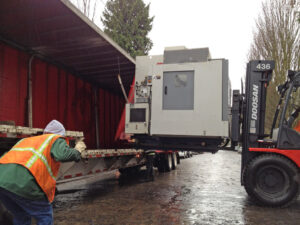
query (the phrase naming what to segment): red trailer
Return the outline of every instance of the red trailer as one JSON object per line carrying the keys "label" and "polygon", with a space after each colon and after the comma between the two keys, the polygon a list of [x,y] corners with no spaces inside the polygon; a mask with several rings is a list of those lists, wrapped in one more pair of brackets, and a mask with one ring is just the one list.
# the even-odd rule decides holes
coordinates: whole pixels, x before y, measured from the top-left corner
{"label": "red trailer", "polygon": [[123,50],[82,14],[68,1],[62,0],[46,1],[30,0],[25,4],[19,0],[1,1],[0,8],[0,121],[12,121],[18,126],[24,126],[38,128],[44,128],[47,123],[54,118],[62,122],[68,130],[75,130],[84,132],[85,140],[88,148],[107,148],[120,147],[114,138],[123,109],[125,101],[122,97],[117,78],[120,69],[122,79],[126,90],[129,91],[134,75],[135,61]]}
{"label": "red trailer", "polygon": [[[114,169],[141,166],[145,161],[141,150],[129,149],[125,142],[120,141],[119,137],[124,129],[124,109],[125,103],[117,77],[120,72],[125,90],[128,94],[134,78],[135,62],[131,57],[67,0],[54,0],[50,1],[28,0],[25,5],[22,0],[0,1],[0,154],[4,153],[19,139],[26,136],[39,134],[49,121],[56,119],[63,123],[69,133],[71,139],[84,135],[88,151],[85,158],[89,160],[89,167],[85,164],[72,169],[70,164],[62,168],[60,179],[67,179]],[[103,166],[99,162],[104,161],[111,161]],[[166,159],[160,161],[166,163]]]}

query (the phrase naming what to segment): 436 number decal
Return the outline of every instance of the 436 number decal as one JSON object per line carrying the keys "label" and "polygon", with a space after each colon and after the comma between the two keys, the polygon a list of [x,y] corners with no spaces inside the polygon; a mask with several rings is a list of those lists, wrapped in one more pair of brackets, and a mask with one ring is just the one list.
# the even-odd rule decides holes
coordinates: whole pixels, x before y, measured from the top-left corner
{"label": "436 number decal", "polygon": [[270,70],[271,68],[271,64],[267,63],[266,64],[264,63],[259,63],[258,65],[257,63],[256,69],[261,70]]}

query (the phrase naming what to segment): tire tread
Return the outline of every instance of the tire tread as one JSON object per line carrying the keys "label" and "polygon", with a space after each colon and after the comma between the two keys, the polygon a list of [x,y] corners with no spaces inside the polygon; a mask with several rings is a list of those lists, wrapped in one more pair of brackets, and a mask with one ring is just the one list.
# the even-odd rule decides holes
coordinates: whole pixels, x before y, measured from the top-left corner
{"label": "tire tread", "polygon": [[[278,207],[284,208],[290,205],[296,201],[299,194],[300,187],[299,182],[299,170],[297,166],[289,159],[281,155],[277,154],[262,154],[252,159],[245,168],[245,170],[242,175],[243,177],[244,183],[244,187],[246,191],[253,201],[258,204],[262,206],[269,207],[273,208]],[[281,205],[282,204],[276,204],[274,205],[263,202],[258,199],[253,192],[249,182],[246,177],[248,172],[253,166],[253,164],[257,163],[257,161],[265,159],[266,160],[271,158],[276,159],[276,158],[283,162],[294,171],[297,177],[298,188],[296,193],[291,200]]]}

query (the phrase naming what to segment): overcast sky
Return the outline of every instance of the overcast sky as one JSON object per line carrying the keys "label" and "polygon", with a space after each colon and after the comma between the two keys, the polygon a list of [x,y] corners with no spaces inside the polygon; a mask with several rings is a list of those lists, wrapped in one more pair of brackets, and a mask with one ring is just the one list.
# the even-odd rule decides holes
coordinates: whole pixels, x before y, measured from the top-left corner
{"label": "overcast sky", "polygon": [[[164,48],[170,46],[185,46],[188,48],[194,48],[209,47],[212,58],[225,58],[229,60],[229,74],[233,89],[240,89],[240,79],[245,75],[247,59],[247,55],[253,38],[253,30],[255,30],[255,21],[260,13],[263,0],[144,0],[145,3],[151,3],[150,8],[150,15],[155,16],[153,24],[153,28],[149,35],[154,45],[149,55],[163,54]],[[100,0],[98,9],[103,10],[106,0]]]}

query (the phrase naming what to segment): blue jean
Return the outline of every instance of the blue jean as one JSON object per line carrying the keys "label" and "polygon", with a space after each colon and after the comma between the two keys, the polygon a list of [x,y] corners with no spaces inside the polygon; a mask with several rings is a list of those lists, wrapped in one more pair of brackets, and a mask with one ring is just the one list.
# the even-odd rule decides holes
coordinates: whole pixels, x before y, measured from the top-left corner
{"label": "blue jean", "polygon": [[37,225],[53,225],[53,213],[52,206],[49,202],[45,201],[35,201],[26,199],[4,189],[0,188],[0,200],[7,210],[11,212],[13,216],[13,225],[31,225],[31,218],[33,217],[37,220]]}

